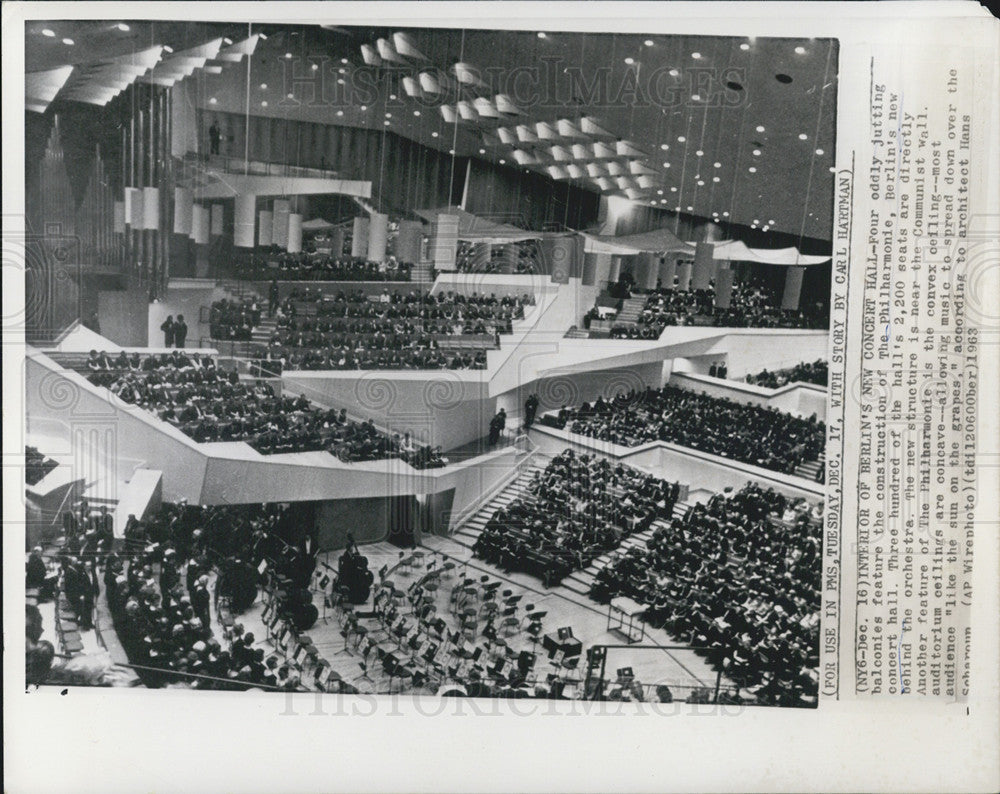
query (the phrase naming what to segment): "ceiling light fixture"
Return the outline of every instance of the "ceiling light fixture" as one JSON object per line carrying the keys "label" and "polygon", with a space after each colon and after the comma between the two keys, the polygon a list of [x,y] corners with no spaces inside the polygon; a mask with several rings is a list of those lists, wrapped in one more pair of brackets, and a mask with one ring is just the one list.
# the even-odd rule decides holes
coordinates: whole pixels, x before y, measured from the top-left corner
{"label": "ceiling light fixture", "polygon": [[335,113],[338,117],[342,117],[344,115],[344,111],[343,110],[339,110]]}
{"label": "ceiling light fixture", "polygon": [[650,47],[654,46],[654,41],[648,39],[643,42],[646,47]]}
{"label": "ceiling light fixture", "polygon": [[677,137],[678,142],[682,143],[686,142],[686,140],[685,136],[678,136],[678,139]]}
{"label": "ceiling light fixture", "polygon": [[760,156],[761,154],[761,150],[759,149],[754,149],[751,153],[755,156]]}
{"label": "ceiling light fixture", "polygon": [[721,181],[720,177],[717,176],[712,178],[714,183],[718,183]]}
{"label": "ceiling light fixture", "polygon": [[62,43],[66,45],[71,46],[75,43],[73,39],[68,37],[62,39]]}
{"label": "ceiling light fixture", "polygon": [[263,90],[267,90],[268,87],[266,83],[261,83],[260,85],[260,89]]}
{"label": "ceiling light fixture", "polygon": [[[233,43],[232,39],[228,37],[224,37],[223,42],[227,45],[232,45]],[[126,28],[127,30],[127,25]]]}
{"label": "ceiling light fixture", "polygon": [[433,138],[437,138],[439,137],[439,133],[435,131],[436,132],[432,132],[432,136]]}
{"label": "ceiling light fixture", "polygon": [[633,65],[635,61],[634,60],[634,59],[630,57],[625,57],[624,62],[628,65]]}
{"label": "ceiling light fixture", "polygon": [[697,183],[698,186],[704,186],[705,184],[704,180],[698,180]]}
{"label": "ceiling light fixture", "polygon": [[670,168],[671,166],[672,165],[668,162],[664,162],[663,165],[664,168]]}
{"label": "ceiling light fixture", "polygon": [[714,168],[721,168],[721,162],[716,162],[713,164]]}
{"label": "ceiling light fixture", "polygon": [[414,109],[413,114],[415,117],[419,117],[421,114],[419,110],[415,110]]}
{"label": "ceiling light fixture", "polygon": [[751,173],[756,173],[757,169],[756,168],[752,166],[748,168],[748,171]]}
{"label": "ceiling light fixture", "polygon": [[702,57],[700,53],[698,52],[694,52],[691,57],[696,60],[701,58]]}
{"label": "ceiling light fixture", "polygon": [[479,148],[479,154],[481,154],[481,155],[486,153],[486,150],[481,148],[480,150]]}
{"label": "ceiling light fixture", "polygon": [[824,150],[820,148],[821,149],[816,149],[816,154],[821,156],[824,154]]}
{"label": "ceiling light fixture", "polygon": [[360,109],[362,112],[367,111],[367,105],[362,105],[361,104]]}
{"label": "ceiling light fixture", "polygon": [[669,148],[669,144],[663,143],[660,148],[663,150],[668,150]]}
{"label": "ceiling light fixture", "polygon": [[291,59],[293,56],[291,52],[286,52],[285,54],[285,58],[287,59]]}
{"label": "ceiling light fixture", "polygon": [[215,104],[217,103],[217,99],[216,97],[212,97],[209,99],[209,103],[214,105]]}
{"label": "ceiling light fixture", "polygon": [[395,94],[390,94],[389,98],[391,101],[395,101],[397,99],[397,95]]}
{"label": "ceiling light fixture", "polygon": [[319,69],[319,65],[315,63],[314,62],[311,66],[311,68],[314,72],[315,71]]}
{"label": "ceiling light fixture", "polygon": [[699,94],[695,94],[691,97],[692,101],[698,102],[701,101],[701,97]]}
{"label": "ceiling light fixture", "polygon": [[808,139],[808,135],[804,133],[800,133],[798,137],[799,139],[804,141]]}
{"label": "ceiling light fixture", "polygon": [[730,213],[727,211],[725,211],[722,213],[723,217],[728,217]]}
{"label": "ceiling light fixture", "polygon": [[[120,31],[124,32],[128,32],[130,29],[129,25],[125,23],[118,23],[117,28]],[[231,41],[227,42],[231,44]]]}
{"label": "ceiling light fixture", "polygon": [[537,33],[537,37],[541,39],[543,39],[547,38],[547,33],[541,31]]}
{"label": "ceiling light fixture", "polygon": [[265,100],[261,102],[261,107],[268,107],[268,102]]}
{"label": "ceiling light fixture", "polygon": [[55,32],[50,29],[47,28],[42,30],[42,34],[47,37],[55,37]]}
{"label": "ceiling light fixture", "polygon": [[758,125],[755,130],[759,133],[761,133],[765,131],[765,127],[762,125]]}
{"label": "ceiling light fixture", "polygon": [[674,68],[673,68],[669,70],[669,75],[673,77],[677,77],[680,73],[678,69]]}
{"label": "ceiling light fixture", "polygon": [[806,53],[806,49],[805,48],[801,46],[797,46],[794,50],[796,54],[800,54],[801,55]]}
{"label": "ceiling light fixture", "polygon": [[340,62],[341,62],[341,64],[345,65],[348,63],[348,59],[346,58],[342,58]]}
{"label": "ceiling light fixture", "polygon": [[506,160],[504,159],[500,159],[499,162],[502,165],[506,164]]}
{"label": "ceiling light fixture", "polygon": [[746,51],[750,49],[750,45],[747,43],[741,43],[739,48],[743,51]]}
{"label": "ceiling light fixture", "polygon": [[697,157],[702,157],[704,154],[703,150],[697,150],[695,154],[696,154]]}

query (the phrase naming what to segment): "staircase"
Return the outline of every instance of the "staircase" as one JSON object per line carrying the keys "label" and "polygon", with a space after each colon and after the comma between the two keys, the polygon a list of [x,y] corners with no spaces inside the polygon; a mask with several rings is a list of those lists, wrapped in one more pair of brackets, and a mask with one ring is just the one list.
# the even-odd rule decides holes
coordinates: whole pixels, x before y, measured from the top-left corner
{"label": "staircase", "polygon": [[431,266],[424,264],[412,264],[410,273],[411,283],[418,285],[431,286],[434,282],[431,272]]}
{"label": "staircase", "polygon": [[797,467],[794,472],[795,475],[813,482],[817,482],[816,478],[821,468],[825,467],[825,451],[821,451],[819,457],[815,460],[804,462]]}
{"label": "staircase", "polygon": [[528,483],[536,471],[544,469],[549,462],[549,458],[537,457],[532,464],[523,469],[518,476],[480,507],[478,511],[462,524],[452,537],[457,543],[471,549],[486,525],[495,512],[521,496],[525,493]]}
{"label": "staircase", "polygon": [[645,296],[627,298],[623,302],[622,308],[615,319],[615,324],[630,325],[635,324],[640,316],[645,306],[646,300]]}
{"label": "staircase", "polygon": [[[662,519],[658,519],[651,524],[650,528],[642,532],[636,533],[624,539],[617,549],[607,552],[594,559],[590,565],[581,570],[574,571],[562,580],[562,585],[572,592],[579,595],[588,596],[597,574],[621,553],[633,548],[645,549],[648,541],[652,536],[657,527],[669,525]],[[673,517],[682,519],[692,505],[687,502],[678,501],[673,508]]]}

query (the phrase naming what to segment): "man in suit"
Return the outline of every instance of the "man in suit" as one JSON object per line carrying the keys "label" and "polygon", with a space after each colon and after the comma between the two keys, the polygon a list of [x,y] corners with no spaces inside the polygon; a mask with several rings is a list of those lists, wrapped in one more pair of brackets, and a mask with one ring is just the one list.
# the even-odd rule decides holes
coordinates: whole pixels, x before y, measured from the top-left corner
{"label": "man in suit", "polygon": [[178,315],[178,316],[173,328],[175,348],[183,348],[185,345],[188,328],[183,315]]}
{"label": "man in suit", "polygon": [[529,429],[533,423],[539,404],[539,399],[536,393],[532,393],[527,399],[525,403],[525,418],[524,423],[525,429]]}
{"label": "man in suit", "polygon": [[159,328],[164,332],[164,345],[167,349],[173,347],[174,343],[174,320],[172,315],[169,315]]}

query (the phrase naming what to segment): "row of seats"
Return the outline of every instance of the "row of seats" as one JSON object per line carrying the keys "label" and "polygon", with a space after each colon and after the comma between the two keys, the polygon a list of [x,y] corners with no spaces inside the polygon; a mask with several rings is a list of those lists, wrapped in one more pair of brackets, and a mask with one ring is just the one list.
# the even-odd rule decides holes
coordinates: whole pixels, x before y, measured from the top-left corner
{"label": "row of seats", "polygon": [[822,509],[801,500],[790,500],[775,491],[750,483],[739,491],[716,495],[708,503],[695,505],[687,514],[655,529],[646,546],[626,550],[597,574],[590,595],[603,604],[618,596],[626,596],[648,607],[643,619],[666,630],[680,642],[692,644],[716,668],[763,703],[797,706],[816,705],[818,652]]}
{"label": "row of seats", "polygon": [[527,487],[527,493],[494,513],[477,539],[473,549],[474,554],[507,570],[520,570],[539,576],[548,587],[557,584],[572,571],[584,568],[597,556],[618,546],[623,538],[648,528],[654,519],[669,515],[680,493],[680,484],[664,481],[626,466],[567,449],[551,460],[545,469],[536,473]]}
{"label": "row of seats", "polygon": [[670,442],[784,473],[793,473],[800,464],[817,459],[825,444],[825,424],[814,416],[803,419],[777,409],[713,396],[668,385],[659,389],[631,390],[608,400],[600,398],[592,404],[585,403],[576,408],[562,408],[556,414],[543,416],[542,423],[600,440],[631,447],[652,441]]}
{"label": "row of seats", "polygon": [[322,410],[313,407],[305,397],[277,396],[269,383],[258,381],[241,381],[235,370],[226,371],[217,367],[213,358],[174,352],[168,355],[153,355],[140,360],[136,370],[134,359],[127,356],[128,370],[116,369],[121,355],[110,370],[96,369],[88,376],[95,385],[107,387],[124,402],[141,406],[201,443],[213,441],[245,441],[262,454],[326,450],[347,462],[393,458],[400,458],[418,468],[445,466],[439,450],[415,443],[409,434],[389,436],[377,430],[371,421],[356,422],[347,418],[345,410]]}
{"label": "row of seats", "polygon": [[747,375],[745,379],[748,384],[774,389],[790,383],[801,382],[827,387],[828,383],[829,365],[827,361],[820,359],[810,363],[801,363],[789,368],[773,371],[763,370],[757,373]]}
{"label": "row of seats", "polygon": [[311,253],[292,254],[274,249],[255,251],[235,258],[233,264],[240,279],[247,280],[269,280],[276,278],[283,280],[352,281],[411,281],[411,263],[399,262],[392,258],[382,262],[375,262],[364,259]]}

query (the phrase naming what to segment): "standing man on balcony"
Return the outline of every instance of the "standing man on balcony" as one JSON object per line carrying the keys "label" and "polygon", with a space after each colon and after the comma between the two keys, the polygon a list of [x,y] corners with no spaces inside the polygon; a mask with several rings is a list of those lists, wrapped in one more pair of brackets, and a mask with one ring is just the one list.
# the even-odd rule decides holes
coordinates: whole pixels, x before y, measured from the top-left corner
{"label": "standing man on balcony", "polygon": [[210,153],[213,155],[218,155],[220,147],[221,135],[217,120],[213,120],[213,122],[209,129],[210,149]]}

